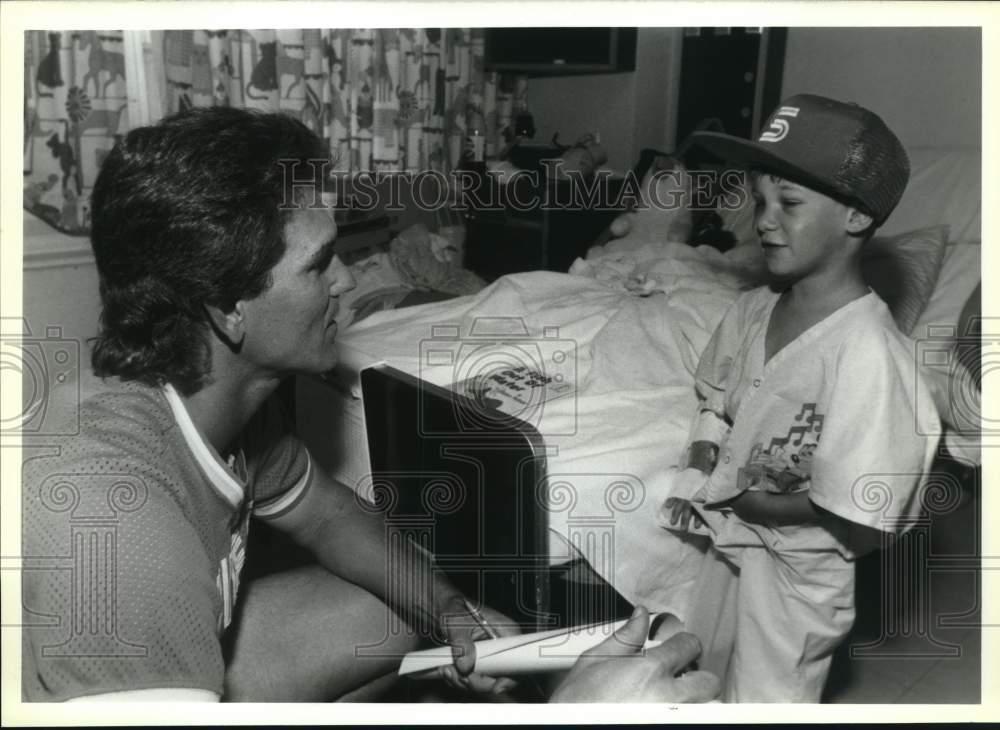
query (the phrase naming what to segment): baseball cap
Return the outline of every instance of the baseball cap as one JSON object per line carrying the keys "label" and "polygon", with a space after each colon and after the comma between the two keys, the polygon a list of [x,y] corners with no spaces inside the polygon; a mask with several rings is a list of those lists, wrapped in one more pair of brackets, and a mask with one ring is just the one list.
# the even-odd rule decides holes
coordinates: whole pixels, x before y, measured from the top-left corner
{"label": "baseball cap", "polygon": [[801,94],[785,99],[769,117],[756,141],[714,132],[694,132],[691,140],[728,162],[767,170],[856,206],[873,218],[876,226],[881,225],[899,202],[907,184],[910,172],[909,159],[901,143],[878,115],[854,103],[847,103],[812,94]]}

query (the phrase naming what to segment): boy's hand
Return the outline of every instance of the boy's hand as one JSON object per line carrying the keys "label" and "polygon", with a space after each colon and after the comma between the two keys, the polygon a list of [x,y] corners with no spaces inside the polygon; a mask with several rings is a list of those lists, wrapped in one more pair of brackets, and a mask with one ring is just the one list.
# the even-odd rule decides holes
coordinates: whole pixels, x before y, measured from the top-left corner
{"label": "boy's hand", "polygon": [[671,525],[679,525],[680,529],[688,530],[691,526],[691,521],[694,520],[694,526],[705,526],[704,522],[693,507],[691,501],[679,498],[671,497],[665,501],[664,506],[670,513],[669,520]]}

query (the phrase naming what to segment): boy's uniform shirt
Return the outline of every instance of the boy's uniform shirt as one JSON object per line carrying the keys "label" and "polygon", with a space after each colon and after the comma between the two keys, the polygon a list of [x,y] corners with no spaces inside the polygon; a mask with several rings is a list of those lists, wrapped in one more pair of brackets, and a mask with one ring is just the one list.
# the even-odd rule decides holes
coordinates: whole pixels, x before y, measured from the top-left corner
{"label": "boy's uniform shirt", "polygon": [[23,484],[23,693],[28,701],[58,701],[78,696],[151,688],[193,688],[222,694],[225,669],[220,640],[233,617],[251,514],[269,520],[295,506],[311,487],[313,470],[310,458],[275,401],[269,401],[245,428],[229,459],[224,462],[195,427],[174,389],[111,381],[111,388],[81,405],[79,435],[64,440],[57,455],[32,459],[25,464]]}
{"label": "boy's uniform shirt", "polygon": [[694,500],[717,549],[762,546],[781,551],[835,551],[846,561],[859,557],[846,525],[835,519],[807,525],[763,526],[741,521],[725,504],[748,488],[779,492],[808,490],[810,501],[841,519],[887,532],[899,532],[913,523],[921,509],[920,487],[935,455],[939,430],[936,409],[915,365],[912,342],[899,332],[885,303],[871,292],[835,311],[764,362],[765,334],[779,294],[765,287],[742,294],[718,326],[699,363],[695,382],[702,406],[733,425],[720,445],[718,464],[698,495],[673,495]]}
{"label": "boy's uniform shirt", "polygon": [[[715,549],[708,552],[684,622],[703,643],[702,666],[723,678],[725,702],[819,702],[833,653],[854,622],[854,560],[859,554],[850,537],[850,522],[894,533],[910,526],[921,510],[920,485],[934,455],[937,437],[936,411],[914,365],[912,342],[899,333],[886,305],[873,292],[852,302],[815,325],[764,362],[765,334],[778,295],[765,287],[742,295],[723,319],[701,359],[696,378],[702,406],[733,425],[720,444],[719,463],[697,495],[674,494],[691,500],[705,521]],[[804,525],[770,526],[744,522],[726,504],[748,488],[784,492],[807,490],[812,502],[835,516]]]}

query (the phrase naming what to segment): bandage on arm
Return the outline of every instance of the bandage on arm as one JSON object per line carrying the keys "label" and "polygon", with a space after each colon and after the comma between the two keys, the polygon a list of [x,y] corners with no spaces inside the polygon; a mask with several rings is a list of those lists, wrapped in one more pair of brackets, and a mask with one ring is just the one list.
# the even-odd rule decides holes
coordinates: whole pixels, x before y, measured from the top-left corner
{"label": "bandage on arm", "polygon": [[712,473],[718,460],[719,444],[705,440],[700,440],[692,443],[689,448],[686,468],[693,468],[698,470],[707,475]]}
{"label": "bandage on arm", "polygon": [[719,446],[728,429],[727,422],[705,405],[702,400],[693,419],[689,433],[688,444],[681,458],[680,470],[674,479],[669,498],[690,501],[702,498],[705,485],[713,471],[718,460]]}
{"label": "bandage on arm", "polygon": [[693,468],[710,475],[718,462],[719,447],[729,428],[727,422],[712,410],[702,405],[696,415],[692,426],[685,466],[687,468]]}

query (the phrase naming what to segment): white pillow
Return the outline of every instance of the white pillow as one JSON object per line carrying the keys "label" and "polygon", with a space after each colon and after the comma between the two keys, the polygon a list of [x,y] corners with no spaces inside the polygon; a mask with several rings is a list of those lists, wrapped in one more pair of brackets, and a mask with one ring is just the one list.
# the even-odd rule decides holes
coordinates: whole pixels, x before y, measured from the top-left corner
{"label": "white pillow", "polygon": [[934,290],[926,308],[919,318],[912,334],[913,338],[929,336],[928,327],[938,327],[957,326],[962,308],[975,288],[981,282],[981,246],[979,240],[961,243],[950,243],[946,246],[943,263]]}
{"label": "white pillow", "polygon": [[866,282],[888,305],[900,331],[908,335],[912,333],[919,318],[926,308],[933,293],[942,265],[949,229],[947,225],[917,229],[892,236],[876,236],[866,244],[863,253],[862,268]]}

